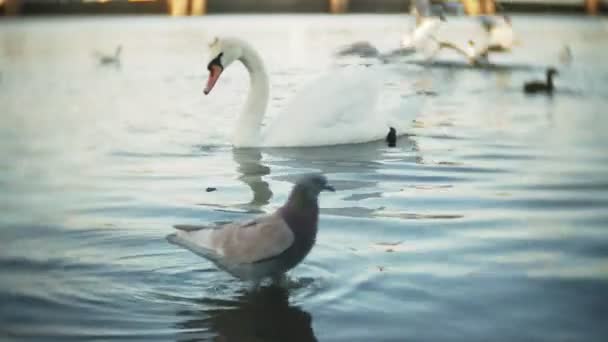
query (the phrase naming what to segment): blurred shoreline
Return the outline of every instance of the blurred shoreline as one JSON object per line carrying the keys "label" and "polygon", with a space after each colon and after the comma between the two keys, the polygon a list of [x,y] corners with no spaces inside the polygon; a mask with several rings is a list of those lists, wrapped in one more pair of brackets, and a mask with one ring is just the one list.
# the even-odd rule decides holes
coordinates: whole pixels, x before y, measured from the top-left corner
{"label": "blurred shoreline", "polygon": [[[41,15],[112,15],[135,14],[147,15],[170,14],[171,12],[168,1],[115,1],[102,2],[26,0],[12,7],[18,6],[9,10],[8,0],[0,1],[0,16],[10,12],[14,15],[24,16]],[[243,0],[223,0],[205,2],[205,15],[221,14],[274,13],[330,13],[329,0],[291,0],[287,1],[273,0],[248,1]],[[585,14],[584,1],[558,0],[525,0],[514,2],[500,2],[507,12],[535,13],[546,13]],[[386,0],[364,1],[350,1],[346,13],[408,13],[410,6],[410,0]],[[600,7],[600,13],[606,13],[607,6],[604,2]]]}

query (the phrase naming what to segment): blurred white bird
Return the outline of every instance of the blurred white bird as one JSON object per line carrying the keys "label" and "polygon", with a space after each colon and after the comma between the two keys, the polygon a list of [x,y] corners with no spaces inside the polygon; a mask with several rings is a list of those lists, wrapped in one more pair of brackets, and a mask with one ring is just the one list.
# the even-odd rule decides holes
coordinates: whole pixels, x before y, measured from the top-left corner
{"label": "blurred white bird", "polygon": [[494,52],[506,52],[511,50],[515,42],[511,19],[508,15],[504,15],[500,16],[480,16],[480,22],[487,34],[487,38],[488,42],[487,46],[489,51]]}
{"label": "blurred white bird", "polygon": [[440,26],[442,21],[446,21],[444,14],[445,3],[442,1],[438,1],[437,6],[431,6],[430,0],[414,0],[412,13],[416,16],[415,28],[412,31],[404,34],[401,39],[401,49],[410,49],[414,52],[418,52],[422,54],[427,61],[433,59],[436,54],[441,48],[435,36]]}
{"label": "blurred white bird", "polygon": [[467,60],[470,65],[475,66],[487,65],[489,62],[489,52],[487,44],[477,44],[472,40],[467,41],[467,47],[463,48],[454,43],[442,41],[437,41],[441,49],[449,49],[454,51],[463,56]]}

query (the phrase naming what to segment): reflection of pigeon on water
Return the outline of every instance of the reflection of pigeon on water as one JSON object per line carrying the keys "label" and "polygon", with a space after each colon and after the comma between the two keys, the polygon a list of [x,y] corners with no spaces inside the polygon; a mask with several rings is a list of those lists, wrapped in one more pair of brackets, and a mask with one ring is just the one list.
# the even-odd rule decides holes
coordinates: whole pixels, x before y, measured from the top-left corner
{"label": "reflection of pigeon on water", "polygon": [[177,232],[166,237],[168,241],[185,248],[200,256],[207,258],[219,267],[237,278],[258,282],[267,277],[278,278],[301,262],[313,247],[316,238],[318,218],[318,196],[322,190],[334,191],[323,175],[312,175],[301,178],[293,188],[286,203],[274,213],[258,217],[247,222],[235,222],[217,226],[176,225]]}
{"label": "reflection of pigeon on water", "polygon": [[185,305],[183,310],[178,311],[177,336],[177,341],[206,341],[229,342],[279,341],[310,342],[317,341],[313,328],[313,317],[297,305],[290,303],[290,290],[283,287],[272,286],[262,287],[253,291],[240,293],[233,298],[218,298],[214,295],[207,294],[199,299],[194,299],[193,305]]}

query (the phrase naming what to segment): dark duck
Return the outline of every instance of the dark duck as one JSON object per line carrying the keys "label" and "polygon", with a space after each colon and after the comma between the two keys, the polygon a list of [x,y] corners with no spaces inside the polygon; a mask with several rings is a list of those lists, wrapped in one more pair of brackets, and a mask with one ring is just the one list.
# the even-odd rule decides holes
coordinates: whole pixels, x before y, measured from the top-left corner
{"label": "dark duck", "polygon": [[389,132],[386,137],[386,139],[385,139],[388,146],[389,147],[396,147],[396,142],[397,138],[396,129],[392,127],[390,127]]}
{"label": "dark duck", "polygon": [[554,75],[558,75],[558,71],[554,68],[548,68],[546,72],[546,82],[538,81],[532,81],[524,83],[524,92],[529,94],[540,93],[545,93],[552,94],[554,89],[553,78]]}

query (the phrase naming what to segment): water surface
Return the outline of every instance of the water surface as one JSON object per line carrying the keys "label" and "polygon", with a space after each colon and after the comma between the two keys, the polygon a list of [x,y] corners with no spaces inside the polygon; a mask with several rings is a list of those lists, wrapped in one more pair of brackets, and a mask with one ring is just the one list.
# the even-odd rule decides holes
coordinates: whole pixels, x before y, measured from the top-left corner
{"label": "water surface", "polygon": [[[606,97],[608,36],[606,20],[574,17],[513,17],[521,44],[510,54],[493,60],[502,67],[486,71],[455,67],[457,55],[440,55],[447,67],[430,67],[402,62],[386,66],[392,75],[383,80],[384,92],[393,102],[416,103],[415,123],[392,149],[381,142],[307,149],[232,149],[229,138],[249,84],[243,67],[230,67],[209,97],[202,96],[208,58],[206,44],[215,34],[243,36],[257,47],[266,61],[271,77],[270,116],[276,115],[304,84],[334,69],[350,65],[379,63],[352,58],[335,59],[332,54],[341,44],[367,39],[383,50],[393,48],[412,20],[399,16],[218,16],[182,19],[154,17],[91,18],[6,20],[0,23],[0,241],[0,334],[2,340],[289,341],[498,341],[603,341],[608,334],[608,258],[608,176]],[[280,207],[298,174],[323,171],[339,191],[322,195],[319,241],[307,259],[291,273],[288,289],[265,287],[255,292],[193,254],[167,243],[164,238],[177,223],[206,223],[245,218]],[[520,91],[524,81],[542,77],[545,66],[557,64],[557,53],[565,42],[573,48],[574,64],[561,67],[555,96],[526,96]],[[456,17],[442,33],[445,38],[465,40],[481,33],[475,23]],[[92,51],[111,53],[119,43],[124,48],[120,67],[98,65]]]}

